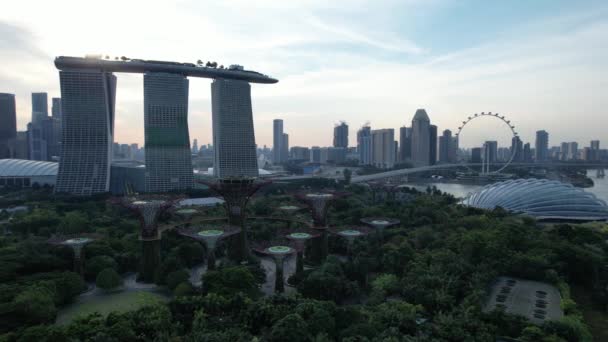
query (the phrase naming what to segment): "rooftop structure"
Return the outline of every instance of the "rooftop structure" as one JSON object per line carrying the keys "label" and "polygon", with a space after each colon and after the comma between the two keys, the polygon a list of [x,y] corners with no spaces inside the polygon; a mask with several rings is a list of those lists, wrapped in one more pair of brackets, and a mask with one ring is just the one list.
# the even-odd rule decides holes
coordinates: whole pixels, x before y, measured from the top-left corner
{"label": "rooftop structure", "polygon": [[98,58],[88,58],[78,57],[60,56],[55,58],[55,65],[59,70],[72,69],[81,69],[98,70],[109,72],[139,73],[156,72],[179,74],[185,76],[220,79],[227,79],[240,80],[255,83],[266,83],[271,84],[279,81],[261,73],[240,68],[224,68],[208,67],[191,63],[185,63],[137,59],[121,60],[110,60]]}
{"label": "rooftop structure", "polygon": [[499,207],[512,212],[529,215],[541,220],[560,220],[595,221],[608,219],[608,206],[604,201],[599,199],[593,194],[568,184],[557,181],[542,179],[518,179],[490,184],[464,198],[461,204],[484,209],[493,209]]}
{"label": "rooftop structure", "polygon": [[511,314],[523,316],[529,319],[534,324],[541,325],[549,320],[558,320],[563,316],[563,312],[560,306],[561,301],[561,297],[558,289],[549,284],[540,282],[506,277],[499,277],[494,283],[488,300],[484,308],[485,313],[495,310],[501,310]]}
{"label": "rooftop structure", "polygon": [[54,162],[37,161],[18,159],[0,159],[0,188],[5,186],[10,187],[14,186],[19,187],[29,187],[35,184],[42,186],[45,185],[54,185],[56,179],[58,167],[58,163]]}

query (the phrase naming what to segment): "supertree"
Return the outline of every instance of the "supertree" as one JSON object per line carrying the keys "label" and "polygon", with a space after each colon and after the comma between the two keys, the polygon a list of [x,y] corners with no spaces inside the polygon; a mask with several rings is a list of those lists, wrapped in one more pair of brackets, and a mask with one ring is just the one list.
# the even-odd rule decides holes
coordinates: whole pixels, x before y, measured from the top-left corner
{"label": "supertree", "polygon": [[399,190],[398,185],[380,181],[371,181],[367,183],[371,190],[372,194],[372,203],[378,203],[382,200],[395,200],[395,195]]}
{"label": "supertree", "polygon": [[[302,207],[295,205],[290,204],[288,205],[283,205],[276,208],[279,212],[281,212],[285,217],[294,219],[295,214],[304,209]],[[292,219],[287,221],[288,228],[291,228],[292,223]]]}
{"label": "supertree", "polygon": [[318,192],[314,193],[304,193],[296,195],[298,199],[306,203],[310,207],[313,220],[313,228],[319,231],[319,237],[313,240],[313,253],[312,260],[315,264],[319,264],[328,256],[328,245],[326,229],[327,229],[327,220],[328,208],[333,201],[339,198],[347,196],[347,193],[335,192]]}
{"label": "supertree", "polygon": [[295,229],[281,232],[281,235],[284,235],[286,239],[290,240],[293,242],[296,252],[296,274],[301,275],[304,270],[304,259],[305,245],[308,240],[319,237],[320,235],[319,231],[314,229],[306,228],[298,228],[300,229]]}
{"label": "supertree", "polygon": [[285,258],[294,253],[295,249],[285,244],[269,242],[265,244],[269,246],[264,248],[264,245],[259,245],[254,248],[255,251],[261,254],[272,256],[275,263],[275,292],[280,293],[284,292],[284,277],[283,266]]}
{"label": "supertree", "polygon": [[193,216],[197,214],[198,210],[190,208],[181,208],[183,209],[178,209],[173,212],[178,216],[185,222],[186,226],[189,226],[191,222]]}
{"label": "supertree", "polygon": [[330,228],[330,232],[341,237],[345,238],[347,242],[347,255],[351,260],[353,256],[353,248],[355,239],[362,237],[370,233],[370,229],[367,227],[356,226],[358,227],[340,228],[336,227]]}
{"label": "supertree", "polygon": [[161,232],[158,226],[158,218],[182,198],[156,195],[149,195],[118,199],[113,200],[114,203],[119,204],[129,209],[139,218],[141,230],[140,231],[140,239],[142,242],[142,258],[140,272],[138,276],[139,280],[143,282],[153,282],[155,272],[161,261],[160,248]]}
{"label": "supertree", "polygon": [[67,246],[72,249],[74,254],[74,258],[73,267],[74,271],[82,276],[84,273],[84,253],[83,249],[85,245],[97,239],[97,236],[89,234],[81,234],[77,235],[57,236],[53,236],[47,241],[49,244],[56,245]]}
{"label": "supertree", "polygon": [[182,235],[203,243],[207,250],[207,270],[214,270],[216,265],[216,259],[215,252],[217,244],[220,240],[239,233],[241,228],[234,226],[226,225],[220,227],[207,229],[198,227],[188,227],[178,228],[178,233]]}
{"label": "supertree", "polygon": [[391,226],[397,225],[401,222],[398,219],[381,217],[368,217],[363,219],[362,217],[361,222],[376,229],[377,234],[381,242],[383,240],[384,230]]}
{"label": "supertree", "polygon": [[197,180],[196,182],[206,185],[224,199],[224,204],[227,214],[229,224],[235,226],[240,227],[241,231],[235,236],[233,248],[230,249],[230,257],[236,261],[244,261],[248,260],[249,254],[249,250],[247,236],[247,230],[245,225],[246,217],[246,207],[251,197],[262,187],[271,183],[271,181],[266,181],[251,177],[232,177],[228,178],[222,178],[211,181],[207,181]]}

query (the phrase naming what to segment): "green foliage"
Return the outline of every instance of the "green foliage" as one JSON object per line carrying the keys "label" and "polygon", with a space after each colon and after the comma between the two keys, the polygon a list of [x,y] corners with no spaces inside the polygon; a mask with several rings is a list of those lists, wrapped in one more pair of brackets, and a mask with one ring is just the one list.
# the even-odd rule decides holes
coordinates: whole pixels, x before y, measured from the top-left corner
{"label": "green foliage", "polygon": [[61,219],[59,226],[59,232],[63,234],[75,234],[83,232],[86,232],[90,230],[88,217],[82,212],[78,211],[72,211],[66,213]]}
{"label": "green foliage", "polygon": [[14,298],[13,303],[13,307],[16,313],[26,322],[34,324],[51,322],[55,317],[57,311],[53,299],[56,294],[47,288],[39,286],[30,286]]}
{"label": "green foliage", "polygon": [[118,266],[115,260],[111,257],[103,255],[99,255],[101,256],[96,256],[86,261],[85,266],[85,277],[88,279],[96,279],[98,274],[103,270],[110,268],[114,270],[118,270]]}
{"label": "green foliage", "polygon": [[123,281],[119,274],[112,268],[106,268],[99,273],[96,278],[96,286],[104,290],[109,290],[117,288],[122,285]]}
{"label": "green foliage", "polygon": [[222,296],[230,296],[235,294],[241,292],[249,296],[255,297],[259,294],[255,278],[248,268],[243,266],[236,266],[232,267],[227,267],[214,271],[210,271],[204,274],[202,278],[205,293],[213,293]]}
{"label": "green foliage", "polygon": [[190,276],[189,272],[185,269],[181,269],[170,273],[167,276],[166,283],[167,281],[167,286],[170,290],[174,290],[178,285],[184,282],[188,281],[188,280]]}
{"label": "green foliage", "polygon": [[290,314],[279,320],[274,326],[273,326],[269,337],[269,341],[277,341],[275,342],[285,341],[302,342],[309,341],[310,337],[307,324],[301,316],[297,314]]}
{"label": "green foliage", "polygon": [[194,294],[194,289],[190,283],[191,282],[185,281],[176,286],[173,291],[174,296],[177,297],[189,296],[193,294]]}

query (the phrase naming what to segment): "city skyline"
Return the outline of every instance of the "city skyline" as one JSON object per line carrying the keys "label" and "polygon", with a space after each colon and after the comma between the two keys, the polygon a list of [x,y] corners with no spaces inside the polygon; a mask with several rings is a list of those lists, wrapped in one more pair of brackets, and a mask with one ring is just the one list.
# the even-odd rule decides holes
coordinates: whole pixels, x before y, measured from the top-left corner
{"label": "city skyline", "polygon": [[[25,19],[21,14],[28,1],[8,7],[0,16],[0,33],[12,39],[2,42],[3,63],[0,67],[1,92],[16,94],[18,130],[22,131],[31,117],[31,92],[48,92],[48,98],[59,97],[59,82],[52,61],[55,56],[65,54],[81,55],[98,52],[115,56],[144,57],[192,62],[199,58],[227,64],[238,63],[252,69],[263,70],[282,80],[275,88],[252,87],[257,146],[272,145],[272,119],[282,117],[288,125],[300,129],[291,132],[290,146],[331,146],[333,123],[343,120],[350,125],[349,146],[356,145],[355,131],[370,119],[373,129],[393,128],[397,130],[410,122],[416,108],[425,108],[439,129],[456,130],[461,119],[476,112],[491,111],[508,115],[518,127],[523,141],[533,141],[537,130],[546,129],[551,135],[551,146],[563,141],[577,141],[583,145],[593,139],[604,140],[602,129],[608,122],[602,111],[608,104],[602,95],[607,88],[596,75],[606,70],[603,38],[608,29],[604,14],[608,13],[608,5],[595,1],[571,3],[565,1],[509,4],[457,3],[450,1],[409,1],[403,4],[384,0],[380,6],[363,0],[348,8],[318,1],[285,3],[268,1],[252,4],[242,1],[230,4],[185,2],[183,7],[170,9],[175,25],[158,29],[146,17],[153,17],[162,7],[146,6],[147,15],[135,18],[127,14],[132,4],[122,11],[114,11],[111,2],[101,11],[113,17],[113,25],[94,25],[108,16],[102,14],[91,18],[72,18],[87,28],[75,33],[71,25],[49,25],[68,18],[59,12],[52,18],[44,18],[45,6],[60,7],[62,2],[36,5],[40,10]],[[143,87],[139,78],[126,74],[117,85],[116,124],[115,141],[144,143]],[[192,81],[189,118],[190,136],[203,144],[212,142],[209,80]],[[201,30],[206,33],[204,54],[185,42],[199,36]],[[264,15],[252,17],[246,15],[253,6],[264,8]],[[190,18],[201,24],[200,31],[186,27]],[[266,16],[285,20],[272,22],[281,29],[268,25]],[[475,132],[477,144],[491,138]],[[229,28],[229,22],[240,22],[239,29]],[[139,23],[142,30],[124,30]],[[157,39],[163,39],[163,49],[158,49]]]}

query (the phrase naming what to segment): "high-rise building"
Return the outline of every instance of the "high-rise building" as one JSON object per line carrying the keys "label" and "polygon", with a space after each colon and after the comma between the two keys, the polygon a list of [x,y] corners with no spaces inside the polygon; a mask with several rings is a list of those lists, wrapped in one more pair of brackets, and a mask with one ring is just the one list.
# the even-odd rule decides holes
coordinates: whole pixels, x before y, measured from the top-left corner
{"label": "high-rise building", "polygon": [[398,159],[401,163],[407,161],[411,159],[412,143],[411,135],[412,133],[412,129],[404,126],[400,128],[399,151]]}
{"label": "high-rise building", "polygon": [[562,142],[560,145],[560,157],[559,159],[563,161],[567,161],[570,154],[569,149],[570,146],[568,142]]}
{"label": "high-rise building", "polygon": [[586,160],[589,161],[599,161],[600,159],[600,141],[598,140],[592,140],[590,143],[589,152]]}
{"label": "high-rise building", "polygon": [[198,144],[198,140],[196,139],[193,140],[192,149],[192,154],[198,154],[199,149]]}
{"label": "high-rise building", "polygon": [[251,99],[251,86],[247,81],[224,79],[215,79],[212,84],[212,106],[213,128],[214,162],[214,175],[219,178],[234,177],[258,177],[258,171]]}
{"label": "high-rise building", "polygon": [[549,142],[549,133],[543,130],[541,130],[536,132],[535,151],[535,161],[538,162],[547,161],[549,158],[549,148],[548,150]]}
{"label": "high-rise building", "polygon": [[307,162],[310,158],[310,149],[307,147],[301,147],[295,146],[290,148],[290,159],[297,160],[307,160]]}
{"label": "high-rise building", "polygon": [[510,147],[510,152],[513,156],[513,162],[522,162],[523,160],[523,143],[521,140],[519,136],[515,136],[512,138],[511,149]]}
{"label": "high-rise building", "polygon": [[459,160],[458,159],[459,141],[458,136],[454,136],[453,138],[452,136],[452,141],[450,146],[448,156],[450,164],[451,163],[455,163]]}
{"label": "high-rise building", "polygon": [[454,140],[452,136],[452,132],[449,130],[444,130],[443,134],[439,138],[439,162],[444,163],[448,163],[455,161],[451,160],[452,147]]}
{"label": "high-rise building", "polygon": [[313,146],[310,150],[310,162],[313,163],[321,163],[321,148],[317,146]]}
{"label": "high-rise building", "polygon": [[188,99],[189,81],[184,75],[161,73],[145,73],[144,78],[144,101],[145,157],[146,171],[145,184],[147,192],[163,192],[192,188],[193,173],[188,125]]}
{"label": "high-rise building", "polygon": [[497,141],[486,141],[483,146],[483,157],[484,161],[492,163],[496,163],[498,154],[497,152],[498,148]]}
{"label": "high-rise building", "polygon": [[334,129],[333,146],[336,147],[340,147],[347,148],[348,146],[348,126],[345,122],[341,122],[340,124],[335,126]]}
{"label": "high-rise building", "polygon": [[281,160],[282,162],[286,162],[289,158],[289,135],[285,133],[282,134],[281,145]]}
{"label": "high-rise building", "polygon": [[478,148],[472,148],[471,151],[471,163],[480,164],[482,161],[482,148],[476,147]]}
{"label": "high-rise building", "polygon": [[567,144],[569,145],[568,149],[569,154],[568,156],[568,160],[574,160],[578,159],[578,143],[576,142],[571,142]]}
{"label": "high-rise building", "polygon": [[55,188],[55,192],[62,192],[80,195],[87,195],[109,191],[110,179],[111,156],[114,130],[115,98],[116,78],[112,73],[90,70],[66,70],[60,71],[60,78],[62,105],[62,123],[63,127],[61,155]]}
{"label": "high-rise building", "polygon": [[438,141],[437,137],[438,133],[438,129],[436,125],[430,125],[429,128],[429,165],[433,165],[436,164],[437,158],[437,145]]}
{"label": "high-rise building", "polygon": [[55,119],[61,120],[62,116],[61,102],[61,98],[52,98],[52,117]]}
{"label": "high-rise building", "polygon": [[282,152],[283,130],[283,120],[279,119],[275,119],[273,122],[273,155],[272,162],[275,164],[279,164],[283,162],[282,156]]}
{"label": "high-rise building", "polygon": [[411,159],[415,166],[424,166],[429,164],[431,150],[430,145],[430,120],[425,110],[423,109],[418,109],[415,114],[412,121],[412,148]]}
{"label": "high-rise building", "polygon": [[523,147],[523,161],[527,163],[532,162],[533,158],[532,157],[532,153],[530,143],[525,143]]}
{"label": "high-rise building", "polygon": [[368,126],[362,126],[357,133],[357,149],[359,156],[359,163],[362,165],[372,165],[372,151],[371,128]]}
{"label": "high-rise building", "polygon": [[385,169],[393,168],[395,164],[395,150],[394,129],[379,129],[371,131],[372,149],[372,163],[375,167]]}
{"label": "high-rise building", "polygon": [[17,135],[16,124],[16,115],[15,94],[0,93],[0,159],[11,157],[10,148],[11,141],[15,139]]}
{"label": "high-rise building", "polygon": [[44,137],[44,132],[42,122],[34,123],[32,122],[27,124],[27,134],[28,156],[28,160],[46,161],[48,160],[47,149],[47,143]]}
{"label": "high-rise building", "polygon": [[31,123],[37,123],[48,116],[48,96],[46,92],[40,92],[38,93],[32,93],[31,97],[32,103],[32,112]]}

